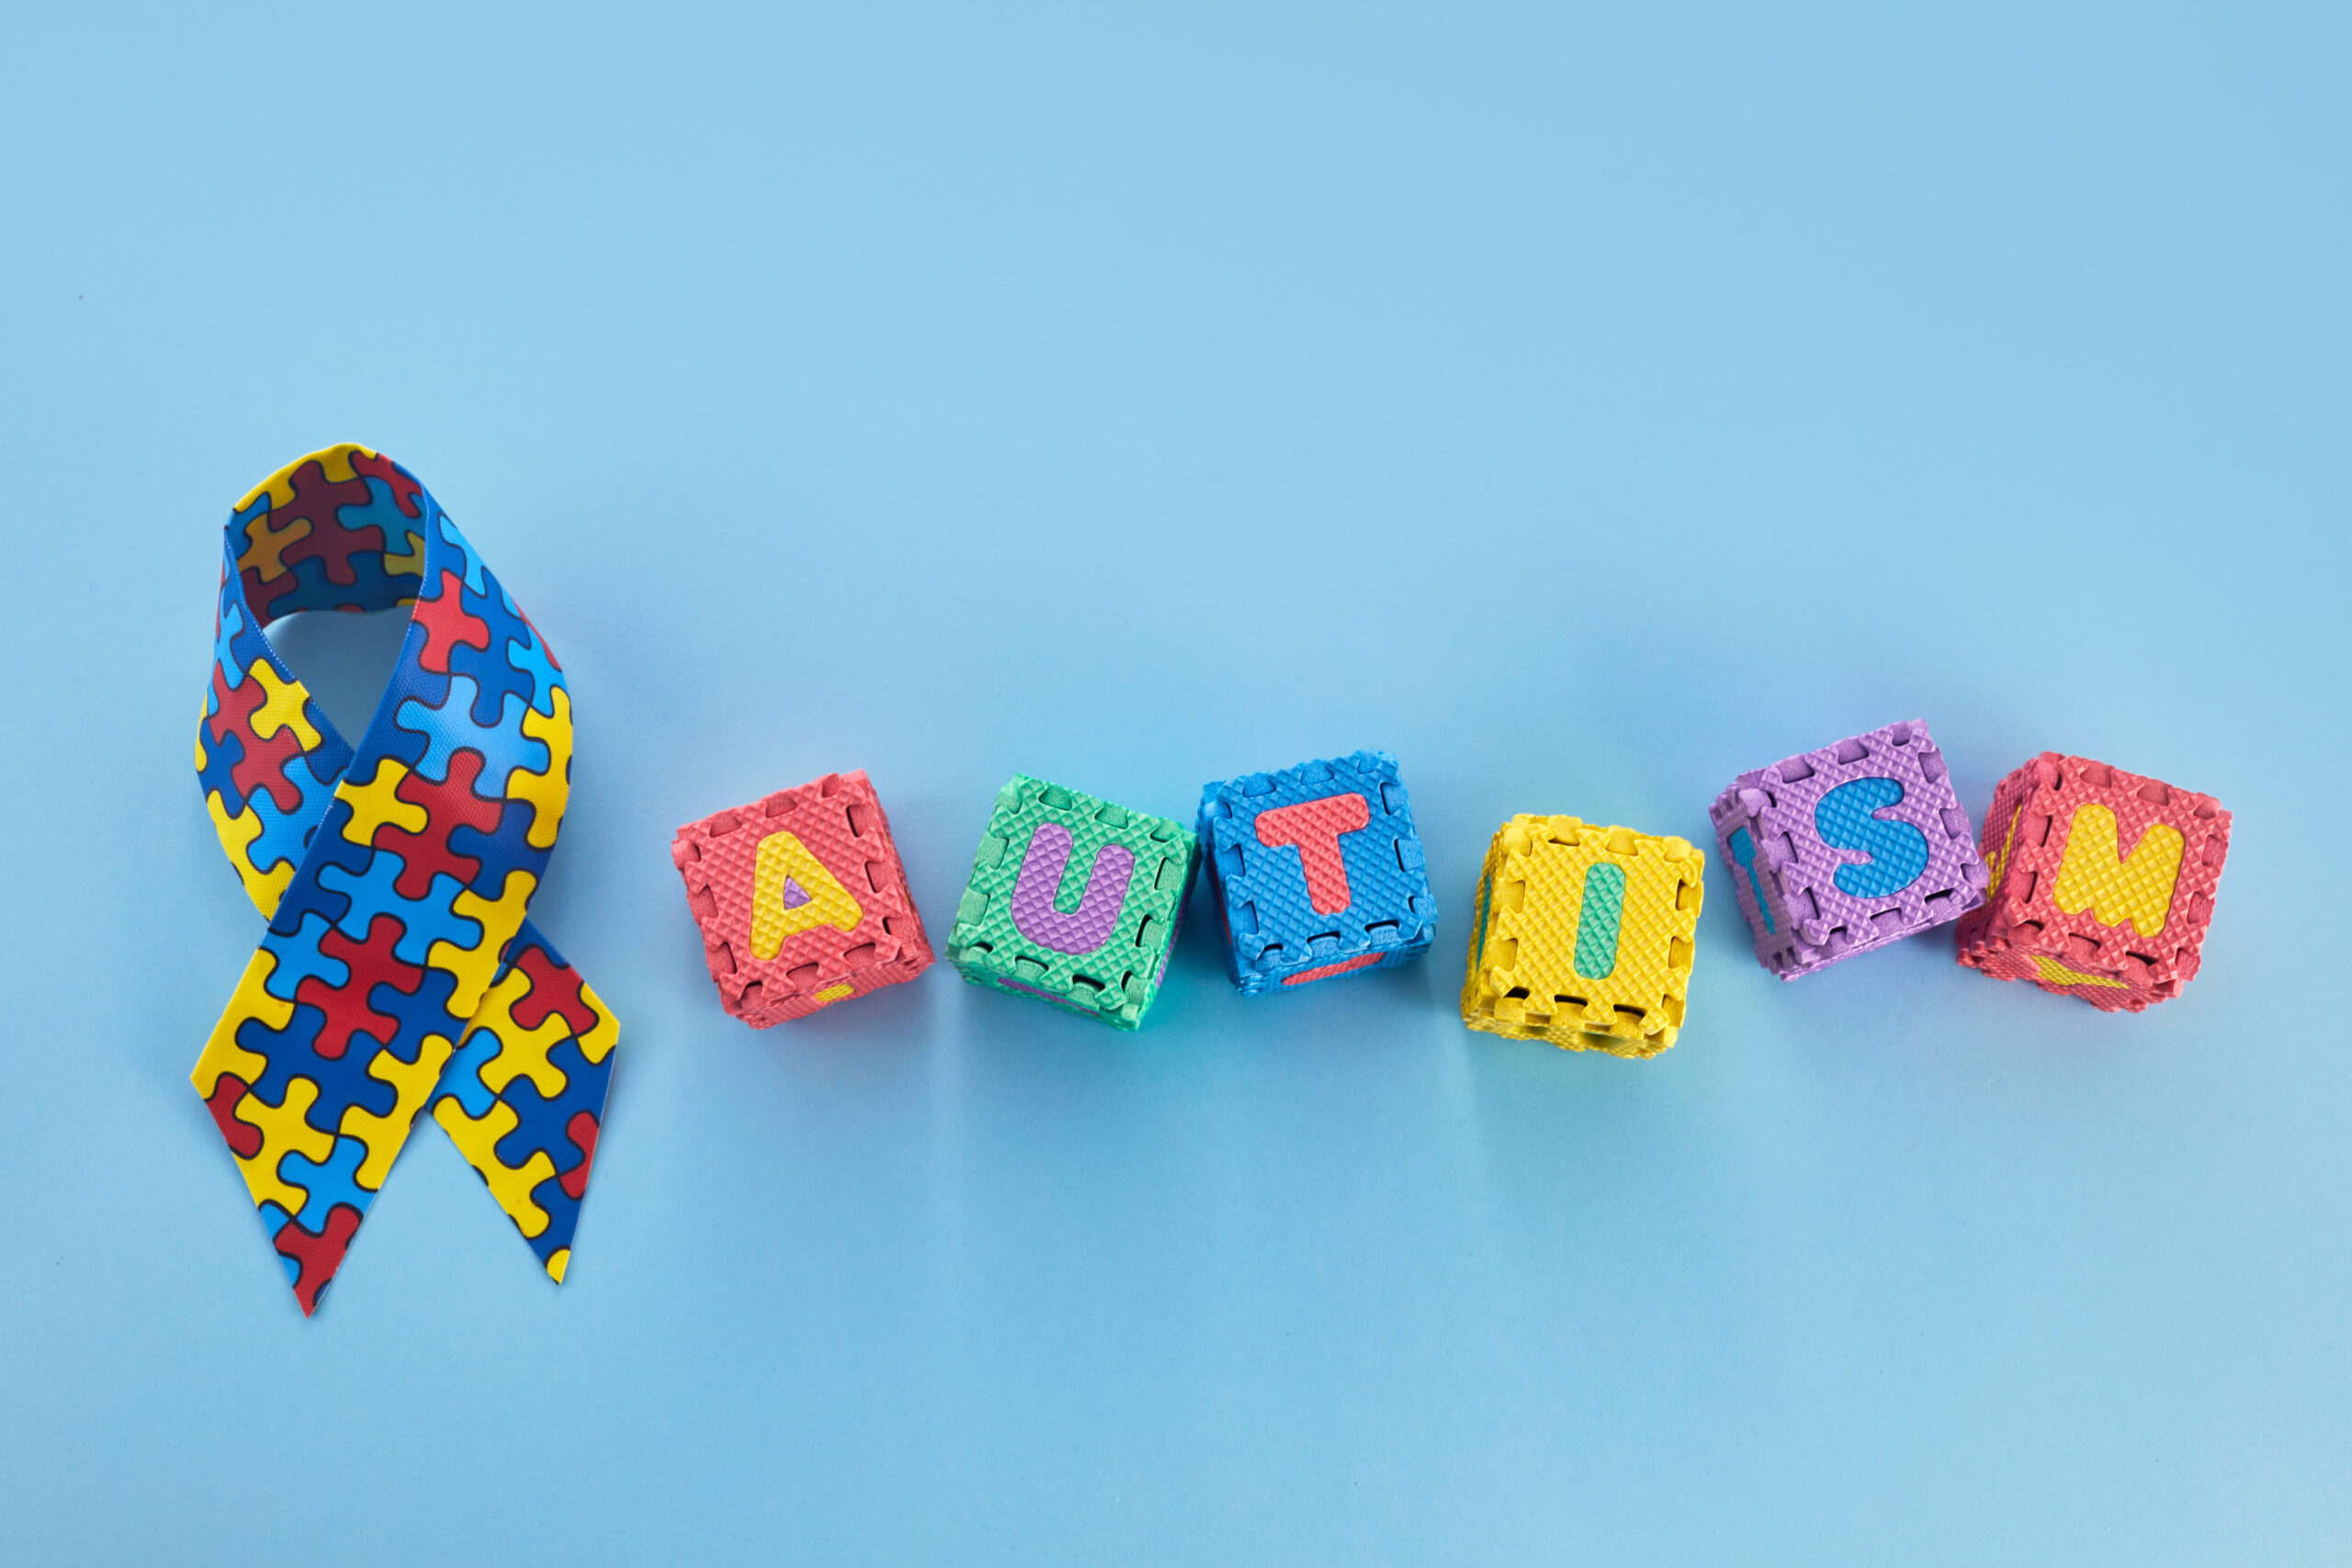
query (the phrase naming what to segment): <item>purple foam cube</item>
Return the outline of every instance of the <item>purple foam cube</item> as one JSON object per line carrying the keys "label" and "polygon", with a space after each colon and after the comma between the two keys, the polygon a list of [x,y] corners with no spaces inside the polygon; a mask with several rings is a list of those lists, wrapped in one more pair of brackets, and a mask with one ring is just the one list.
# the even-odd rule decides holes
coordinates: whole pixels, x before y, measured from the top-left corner
{"label": "purple foam cube", "polygon": [[1924,720],[1888,726],[1739,776],[1710,808],[1720,851],[1763,964],[1786,981],[1957,918],[1983,903],[1988,879],[1966,811],[1962,808]]}

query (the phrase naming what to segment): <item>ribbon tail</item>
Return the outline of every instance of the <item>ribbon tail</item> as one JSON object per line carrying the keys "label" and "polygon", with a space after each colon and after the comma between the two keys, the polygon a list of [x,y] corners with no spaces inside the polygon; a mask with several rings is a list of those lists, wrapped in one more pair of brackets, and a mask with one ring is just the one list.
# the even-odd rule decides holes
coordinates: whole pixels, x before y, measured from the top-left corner
{"label": "ribbon tail", "polygon": [[[364,1102],[345,1106],[336,1125],[322,1128],[315,1119],[334,1110],[322,1095],[321,1078],[342,1063],[315,1054],[323,1016],[318,1009],[280,996],[289,954],[300,959],[300,948],[280,951],[266,945],[257,950],[190,1077],[232,1155],[305,1316],[315,1313],[449,1049],[447,1040],[427,1040],[422,1066],[403,1073],[404,1064],[388,1052],[369,1060],[367,1071],[394,1099],[389,1115],[371,1115]],[[308,1072],[288,1070],[298,1061]]]}
{"label": "ribbon tail", "polygon": [[526,921],[442,1077],[431,1111],[557,1282],[563,1280],[593,1163],[618,1033],[616,1016],[551,945]]}

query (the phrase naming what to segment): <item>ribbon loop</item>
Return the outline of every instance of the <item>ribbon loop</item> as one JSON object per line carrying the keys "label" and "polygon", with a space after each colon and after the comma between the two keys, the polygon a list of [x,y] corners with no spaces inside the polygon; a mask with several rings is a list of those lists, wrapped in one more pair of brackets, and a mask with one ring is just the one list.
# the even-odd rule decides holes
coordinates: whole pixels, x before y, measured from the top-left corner
{"label": "ribbon loop", "polygon": [[[603,1111],[618,1027],[611,1012],[526,919],[568,802],[572,726],[564,677],[541,637],[419,482],[387,457],[346,444],[297,460],[251,491],[228,521],[212,671],[195,751],[199,781],[224,851],[269,927],[192,1074],[238,1164],[306,1314],[312,1312],[414,1122],[428,1106],[557,1280],[563,1279]],[[398,666],[356,751],[329,723],[264,635],[266,625],[298,610],[388,610],[413,605]]]}

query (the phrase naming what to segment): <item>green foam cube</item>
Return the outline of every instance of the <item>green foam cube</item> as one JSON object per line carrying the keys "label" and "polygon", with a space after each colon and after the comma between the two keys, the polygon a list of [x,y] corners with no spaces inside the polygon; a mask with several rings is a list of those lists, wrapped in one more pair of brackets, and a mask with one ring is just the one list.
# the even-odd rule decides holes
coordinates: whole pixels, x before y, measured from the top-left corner
{"label": "green foam cube", "polygon": [[944,949],[947,959],[972,983],[1050,1000],[1124,1030],[1137,1028],[1159,990],[1199,859],[1195,833],[1175,820],[1141,813],[1043,780],[1017,775],[1000,791]]}

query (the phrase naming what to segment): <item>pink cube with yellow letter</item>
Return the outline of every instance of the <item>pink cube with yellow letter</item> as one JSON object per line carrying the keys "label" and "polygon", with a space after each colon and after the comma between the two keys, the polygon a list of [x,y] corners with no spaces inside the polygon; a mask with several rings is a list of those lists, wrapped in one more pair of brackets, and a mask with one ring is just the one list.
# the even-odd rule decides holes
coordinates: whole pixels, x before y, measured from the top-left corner
{"label": "pink cube with yellow letter", "polygon": [[2213,798],[2084,758],[2046,751],[2000,782],[1984,824],[1981,848],[1993,877],[1986,901],[1958,924],[1959,961],[1999,980],[2030,979],[2047,991],[2077,997],[2105,1010],[2137,1011],[2177,996],[2198,971],[2230,840],[2231,814]]}
{"label": "pink cube with yellow letter", "polygon": [[919,976],[933,960],[879,800],[863,770],[835,773],[678,829],[672,848],[725,1010],[754,1028],[763,1028]]}

